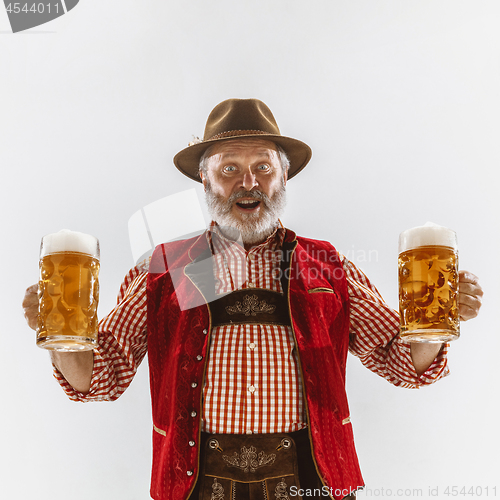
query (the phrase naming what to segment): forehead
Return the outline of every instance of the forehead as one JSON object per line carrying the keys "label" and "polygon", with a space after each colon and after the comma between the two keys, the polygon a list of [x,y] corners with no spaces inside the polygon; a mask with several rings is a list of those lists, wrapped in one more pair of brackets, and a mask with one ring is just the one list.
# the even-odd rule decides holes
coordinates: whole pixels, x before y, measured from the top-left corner
{"label": "forehead", "polygon": [[273,142],[266,140],[249,138],[247,139],[239,139],[221,142],[212,146],[209,151],[209,157],[217,155],[221,158],[225,158],[252,155],[272,158],[277,156],[277,147]]}

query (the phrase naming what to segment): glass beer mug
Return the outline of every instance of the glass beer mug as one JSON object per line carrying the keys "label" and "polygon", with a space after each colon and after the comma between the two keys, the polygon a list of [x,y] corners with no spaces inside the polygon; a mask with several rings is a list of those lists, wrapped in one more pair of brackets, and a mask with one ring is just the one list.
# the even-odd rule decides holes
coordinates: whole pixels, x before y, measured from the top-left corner
{"label": "glass beer mug", "polygon": [[446,342],[459,338],[458,289],[458,254],[456,233],[449,229],[429,222],[422,226],[409,229],[401,233],[399,239],[399,256],[398,260],[399,278],[400,335],[403,340],[410,342]]}
{"label": "glass beer mug", "polygon": [[39,308],[37,335],[37,345],[45,349],[72,352],[92,349],[97,344],[97,309],[99,293],[98,275],[99,269],[99,242],[94,236],[66,230],[60,232],[47,235],[42,238],[40,253]]}

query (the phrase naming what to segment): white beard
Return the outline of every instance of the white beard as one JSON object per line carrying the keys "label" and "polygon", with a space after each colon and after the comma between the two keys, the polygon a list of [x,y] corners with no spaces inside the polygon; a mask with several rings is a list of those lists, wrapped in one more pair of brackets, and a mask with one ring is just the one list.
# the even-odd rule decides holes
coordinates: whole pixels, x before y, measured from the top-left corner
{"label": "white beard", "polygon": [[[275,230],[279,225],[278,219],[283,213],[286,203],[286,192],[283,180],[280,189],[270,198],[265,194],[258,190],[246,191],[241,191],[234,193],[226,200],[220,195],[214,193],[209,182],[207,183],[205,196],[209,213],[213,220],[219,224],[223,233],[230,238],[234,240],[242,240],[243,244],[247,244],[251,245],[260,243],[266,240]],[[261,201],[259,213],[255,213],[242,214],[242,220],[236,218],[232,213],[233,204],[240,198],[254,198]]]}

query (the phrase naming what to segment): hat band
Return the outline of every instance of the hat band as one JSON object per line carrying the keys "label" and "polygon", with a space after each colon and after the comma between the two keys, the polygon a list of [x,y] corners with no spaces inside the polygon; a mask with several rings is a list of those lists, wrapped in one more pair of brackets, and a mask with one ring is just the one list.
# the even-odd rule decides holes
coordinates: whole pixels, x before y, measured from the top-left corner
{"label": "hat band", "polygon": [[243,135],[277,135],[271,133],[259,130],[233,130],[229,131],[223,132],[213,136],[211,138],[204,140],[207,141],[215,140],[223,138],[231,137],[235,137]]}

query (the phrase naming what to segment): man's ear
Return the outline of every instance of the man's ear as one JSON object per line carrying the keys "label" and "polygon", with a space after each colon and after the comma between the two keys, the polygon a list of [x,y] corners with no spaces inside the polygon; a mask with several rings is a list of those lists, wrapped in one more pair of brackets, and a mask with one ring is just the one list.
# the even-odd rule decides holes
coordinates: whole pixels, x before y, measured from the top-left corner
{"label": "man's ear", "polygon": [[201,170],[199,171],[199,175],[201,179],[202,183],[204,187],[204,191],[206,191],[207,180],[205,176]]}

